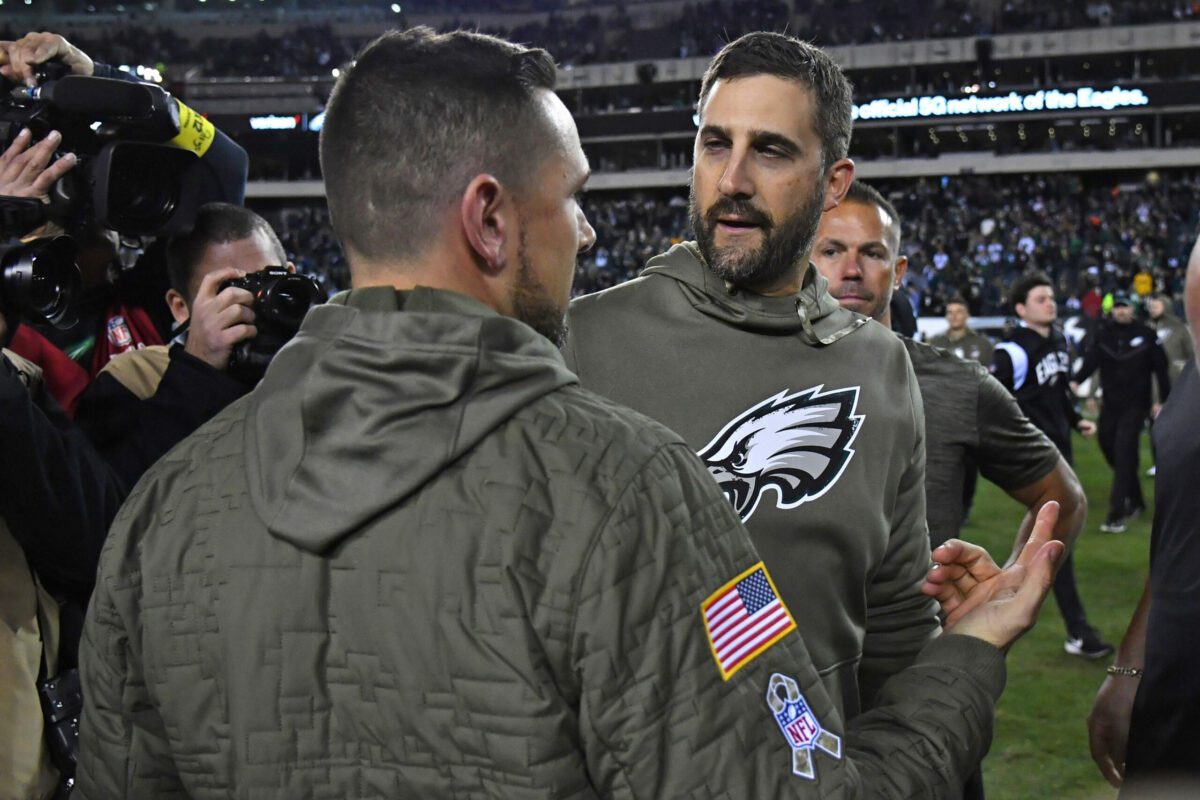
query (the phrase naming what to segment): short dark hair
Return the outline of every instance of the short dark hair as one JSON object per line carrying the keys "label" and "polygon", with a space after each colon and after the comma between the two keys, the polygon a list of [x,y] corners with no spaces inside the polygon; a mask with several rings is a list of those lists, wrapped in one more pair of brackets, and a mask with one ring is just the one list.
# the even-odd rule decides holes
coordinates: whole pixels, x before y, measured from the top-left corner
{"label": "short dark hair", "polygon": [[891,221],[889,228],[895,235],[897,249],[901,238],[901,219],[893,204],[889,201],[875,188],[860,180],[853,180],[842,202],[845,203],[854,202],[864,205],[873,206],[883,211]]}
{"label": "short dark hair", "polygon": [[965,297],[961,293],[956,293],[946,300],[945,304],[946,306],[953,305],[961,305],[969,309],[969,305]]}
{"label": "short dark hair", "polygon": [[[274,250],[278,265],[283,266],[287,260],[286,252],[275,232],[267,221],[254,212],[242,207],[222,202],[214,202],[202,206],[198,212],[192,230],[169,240],[166,249],[166,257],[168,276],[171,286],[190,304],[193,298],[195,269],[210,246],[249,239],[259,232],[266,237]],[[261,265],[252,265],[256,269]]]}
{"label": "short dark hair", "polygon": [[439,212],[459,197],[474,176],[488,172],[517,193],[524,191],[542,160],[530,154],[546,152],[549,127],[534,101],[538,90],[554,90],[558,71],[548,52],[513,44],[494,37],[463,31],[440,34],[424,27],[388,32],[367,45],[339,79],[329,100],[320,140],[320,158],[333,229],[347,251],[375,261],[417,256],[436,235]]}
{"label": "short dark hair", "polygon": [[1020,277],[1012,286],[1010,293],[1010,303],[1014,312],[1018,304],[1025,304],[1029,294],[1034,288],[1041,286],[1048,286],[1053,288],[1054,284],[1048,275],[1043,272],[1032,272]]}
{"label": "short dark hair", "polygon": [[746,34],[728,44],[713,58],[703,76],[697,110],[702,111],[714,83],[719,80],[760,75],[770,75],[798,82],[813,93],[816,116],[814,126],[822,145],[823,164],[826,169],[836,161],[847,156],[852,128],[852,86],[836,62],[824,51],[797,38],[783,34],[759,31]]}

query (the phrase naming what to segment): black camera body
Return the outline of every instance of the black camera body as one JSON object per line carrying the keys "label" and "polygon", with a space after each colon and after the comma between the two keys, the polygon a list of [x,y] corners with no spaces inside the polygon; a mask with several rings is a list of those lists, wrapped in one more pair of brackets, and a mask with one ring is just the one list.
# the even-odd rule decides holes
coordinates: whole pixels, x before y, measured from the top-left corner
{"label": "black camera body", "polygon": [[244,383],[255,384],[260,380],[273,357],[296,333],[311,306],[324,303],[324,293],[319,283],[311,277],[293,272],[282,266],[270,266],[242,277],[223,282],[219,288],[234,287],[247,290],[255,296],[252,306],[255,316],[256,335],[240,343],[234,348],[228,367],[229,374]]}

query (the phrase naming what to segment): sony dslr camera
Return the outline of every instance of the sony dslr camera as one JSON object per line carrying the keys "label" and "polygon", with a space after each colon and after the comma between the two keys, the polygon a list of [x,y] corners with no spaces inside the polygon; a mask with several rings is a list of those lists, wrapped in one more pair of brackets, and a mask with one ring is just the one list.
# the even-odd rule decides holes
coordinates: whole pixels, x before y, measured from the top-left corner
{"label": "sony dslr camera", "polygon": [[233,351],[228,368],[230,375],[243,382],[253,385],[261,378],[274,355],[295,335],[311,306],[324,302],[324,293],[320,285],[311,277],[292,272],[283,267],[272,266],[220,284],[219,291],[231,286],[247,290],[254,295],[253,307],[257,335],[238,344]]}

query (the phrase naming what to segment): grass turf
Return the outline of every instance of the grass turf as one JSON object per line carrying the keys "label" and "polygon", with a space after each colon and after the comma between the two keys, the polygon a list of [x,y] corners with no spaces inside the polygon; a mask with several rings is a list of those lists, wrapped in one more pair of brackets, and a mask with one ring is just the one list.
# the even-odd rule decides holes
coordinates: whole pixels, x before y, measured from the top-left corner
{"label": "grass turf", "polygon": [[[1086,718],[1111,658],[1090,661],[1064,653],[1065,630],[1052,594],[1044,604],[1037,626],[1016,644],[1008,655],[1008,685],[998,707],[995,737],[983,765],[986,795],[991,800],[1023,800],[1034,797],[1088,800],[1115,798],[1116,793],[1100,775],[1089,755]],[[1095,440],[1075,437],[1076,469],[1089,501],[1089,518],[1075,551],[1076,581],[1090,621],[1114,646],[1119,642],[1141,593],[1148,570],[1150,512],[1130,524],[1125,534],[1106,534],[1098,530],[1105,517],[1111,474]],[[987,547],[1000,564],[1009,556],[1024,508],[981,478],[970,522],[961,537]],[[1153,478],[1143,477],[1143,491],[1152,510]],[[1141,471],[1150,464],[1147,437],[1143,437]]]}

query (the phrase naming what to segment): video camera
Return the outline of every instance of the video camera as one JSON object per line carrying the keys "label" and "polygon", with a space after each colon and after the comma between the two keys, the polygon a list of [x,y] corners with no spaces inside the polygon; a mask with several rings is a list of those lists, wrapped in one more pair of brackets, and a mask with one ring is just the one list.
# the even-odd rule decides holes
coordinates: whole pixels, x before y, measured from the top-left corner
{"label": "video camera", "polygon": [[[28,128],[36,142],[55,129],[63,135],[55,158],[73,152],[78,164],[51,189],[49,204],[13,198],[0,198],[0,231],[6,236],[20,236],[50,221],[58,224],[69,235],[91,224],[129,236],[168,236],[187,231],[203,203],[223,199],[212,192],[204,178],[204,166],[195,152],[166,144],[180,134],[180,109],[173,97],[158,86],[116,79],[70,75],[65,64],[50,62],[40,67],[34,88],[14,84],[0,77],[0,151],[8,147],[21,129]],[[41,239],[0,252],[0,307],[24,319],[70,327],[70,312],[46,314],[46,309],[69,308],[79,282],[78,269],[68,247]],[[28,273],[39,297],[60,298],[50,303],[29,303],[29,293],[16,277]]]}

